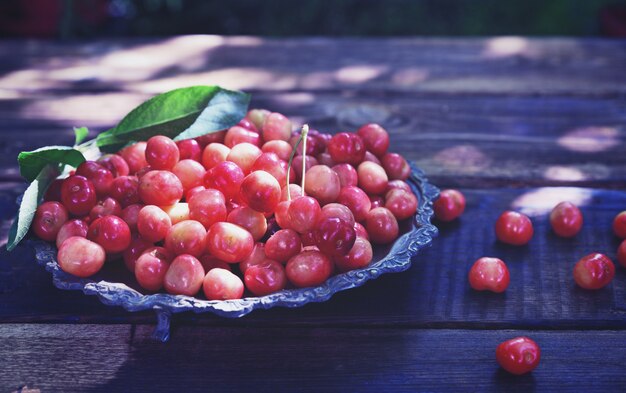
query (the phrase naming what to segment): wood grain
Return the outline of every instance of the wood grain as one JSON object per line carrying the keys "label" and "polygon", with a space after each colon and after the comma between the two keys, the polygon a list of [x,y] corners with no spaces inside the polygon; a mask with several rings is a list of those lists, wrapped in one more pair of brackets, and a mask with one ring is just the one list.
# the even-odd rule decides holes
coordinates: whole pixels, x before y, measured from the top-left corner
{"label": "wood grain", "polygon": [[[623,391],[626,387],[626,378],[621,371],[626,358],[624,352],[615,349],[622,347],[625,333],[613,331],[561,331],[388,329],[272,328],[255,329],[186,327],[174,329],[170,343],[162,344],[150,340],[150,327],[121,325],[6,325],[0,325],[0,363],[4,372],[0,374],[0,385],[6,392],[27,384],[44,392],[106,392],[119,391],[130,392],[205,391],[312,392],[449,391],[512,392],[543,391],[576,392],[582,388],[587,392]],[[526,334],[541,345],[542,357],[539,367],[529,375],[517,377],[500,370],[495,360],[495,347],[503,340]]]}
{"label": "wood grain", "polygon": [[[573,265],[583,256],[592,252],[602,252],[614,259],[619,241],[611,233],[611,223],[614,216],[626,206],[626,196],[623,192],[574,188],[542,188],[538,189],[493,189],[464,190],[468,205],[466,212],[459,221],[449,224],[439,224],[440,236],[434,240],[432,247],[419,254],[408,271],[398,274],[383,275],[361,287],[336,294],[331,300],[294,309],[258,310],[243,318],[234,320],[189,313],[175,316],[174,323],[240,327],[267,326],[367,326],[528,328],[547,325],[556,328],[586,328],[599,329],[626,328],[626,273],[620,268],[611,285],[600,291],[584,291],[574,284],[572,276]],[[7,322],[129,322],[154,323],[154,316],[148,312],[137,314],[99,304],[96,298],[77,292],[65,292],[54,288],[49,274],[35,264],[32,248],[26,243],[10,254],[0,249],[0,270],[4,289],[0,295],[0,319]],[[483,256],[500,256],[507,264],[511,274],[511,285],[503,295],[470,290],[466,277],[472,262]],[[507,246],[496,242],[493,226],[500,212],[512,208],[526,212],[533,217],[535,235],[529,245],[524,247]],[[573,239],[562,239],[552,235],[546,215],[553,206],[562,199],[569,199],[580,205],[586,222],[580,234]],[[122,269],[121,279],[130,282],[132,276]]]}
{"label": "wood grain", "polygon": [[[620,188],[626,185],[626,155],[619,153],[626,150],[626,100],[610,98],[564,97],[495,97],[490,95],[446,96],[427,94],[414,95],[396,94],[365,95],[326,93],[262,93],[254,95],[252,106],[267,108],[284,113],[294,119],[296,123],[308,122],[311,126],[327,132],[352,130],[368,122],[377,122],[386,127],[391,134],[391,149],[416,162],[438,184],[445,186],[477,187],[567,185]],[[92,133],[111,127],[128,111],[148,96],[125,93],[121,94],[93,94],[88,97],[75,97],[70,94],[55,95],[49,98],[12,100],[0,108],[0,117],[6,120],[0,125],[0,179],[20,180],[15,157],[19,151],[35,149],[43,145],[70,144],[73,140],[72,126],[92,126]],[[98,113],[99,105],[114,109]],[[14,130],[20,130],[21,138],[12,137]]]}
{"label": "wood grain", "polygon": [[329,38],[287,39],[264,39],[253,37],[188,36],[162,39],[134,39],[67,44],[41,41],[5,41],[0,49],[0,71],[5,74],[0,80],[0,86],[8,93],[35,95],[52,90],[86,91],[119,89],[153,93],[188,84],[218,84],[246,90],[303,91],[327,90],[436,92],[455,95],[464,93],[523,94],[620,95],[626,91],[626,80],[623,71],[626,60],[626,42],[597,39],[530,39],[515,37],[455,39],[421,39],[417,38],[379,39]]}

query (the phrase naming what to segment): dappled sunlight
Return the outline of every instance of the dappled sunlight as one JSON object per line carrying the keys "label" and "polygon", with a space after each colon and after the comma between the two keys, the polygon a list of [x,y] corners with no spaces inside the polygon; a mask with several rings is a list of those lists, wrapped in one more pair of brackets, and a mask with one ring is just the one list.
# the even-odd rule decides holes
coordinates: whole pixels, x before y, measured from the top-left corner
{"label": "dappled sunlight", "polygon": [[131,45],[125,47],[110,45],[103,54],[95,55],[88,53],[84,56],[68,62],[66,58],[51,58],[45,63],[39,64],[31,69],[16,70],[0,77],[0,89],[7,88],[29,91],[67,87],[67,84],[88,80],[109,83],[143,82],[159,76],[164,72],[180,69],[179,73],[196,72],[206,68],[207,61],[211,59],[211,52],[218,48],[226,46],[237,47],[257,46],[262,44],[262,39],[251,37],[234,37],[230,38],[205,35],[190,35],[161,40],[147,44]]}
{"label": "dappled sunlight", "polygon": [[391,79],[394,84],[401,85],[411,85],[418,84],[427,80],[430,74],[428,70],[426,69],[414,67],[408,67],[394,72]]}
{"label": "dappled sunlight", "polygon": [[586,176],[580,169],[572,167],[562,166],[549,166],[544,172],[544,178],[548,180],[561,181],[579,181],[586,180]]}
{"label": "dappled sunlight", "polygon": [[142,82],[129,84],[132,89],[144,93],[159,93],[173,89],[193,85],[199,85],[204,84],[208,85],[215,84],[231,89],[261,89],[270,90],[291,89],[297,87],[297,77],[293,75],[285,73],[279,75],[261,68],[245,67],[238,68],[224,68],[212,71],[193,73],[182,73],[176,76],[169,77]]}
{"label": "dappled sunlight", "polygon": [[482,53],[482,56],[487,58],[494,59],[516,56],[527,55],[530,53],[530,43],[526,38],[518,37],[514,37],[498,37],[487,40],[485,47]]}
{"label": "dappled sunlight", "polygon": [[72,124],[66,124],[69,126],[107,127],[116,123],[131,110],[147,99],[145,95],[126,93],[106,93],[102,94],[91,94],[77,95],[61,98],[54,97],[44,98],[26,104],[22,111],[23,116],[56,121],[60,123],[68,122],[69,118]]}
{"label": "dappled sunlight", "polygon": [[525,193],[516,198],[511,204],[512,209],[526,214],[531,217],[544,215],[548,213],[560,202],[568,201],[580,207],[588,204],[592,201],[593,192],[589,189],[570,187],[545,187],[532,190]]}
{"label": "dappled sunlight", "polygon": [[350,66],[346,66],[339,69],[335,72],[335,76],[336,80],[342,83],[351,84],[365,83],[378,77],[384,73],[389,68],[385,66],[361,65],[352,65]]}
{"label": "dappled sunlight", "polygon": [[447,170],[452,171],[458,170],[468,174],[478,173],[488,168],[491,163],[491,159],[484,154],[480,149],[472,145],[458,145],[441,150],[432,159]]}
{"label": "dappled sunlight", "polygon": [[588,153],[594,153],[606,151],[620,144],[619,136],[619,132],[615,127],[597,126],[591,126],[574,129],[569,131],[557,140],[557,144],[564,148],[572,151]]}

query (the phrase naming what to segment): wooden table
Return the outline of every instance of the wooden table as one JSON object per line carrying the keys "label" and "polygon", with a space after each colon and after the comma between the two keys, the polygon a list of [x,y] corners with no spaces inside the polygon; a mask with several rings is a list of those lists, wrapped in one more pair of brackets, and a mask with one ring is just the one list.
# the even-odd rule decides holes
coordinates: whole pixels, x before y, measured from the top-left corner
{"label": "wooden table", "polygon": [[[190,84],[216,84],[253,93],[253,107],[265,107],[332,133],[373,121],[383,124],[391,133],[392,149],[417,162],[438,187],[460,187],[469,201],[466,213],[458,222],[442,226],[431,248],[417,255],[409,271],[380,277],[362,287],[337,294],[327,302],[294,309],[260,310],[235,321],[208,315],[176,315],[170,341],[164,345],[149,338],[155,322],[153,312],[133,314],[100,304],[94,297],[55,289],[48,274],[36,265],[32,250],[24,244],[11,253],[0,251],[0,391],[12,391],[24,386],[44,392],[89,391],[266,391],[270,392],[513,391],[626,391],[626,270],[619,267],[613,284],[593,293],[576,288],[571,275],[574,263],[585,254],[598,250],[614,258],[619,241],[611,234],[611,219],[626,206],[626,42],[605,40],[497,38],[487,39],[265,39],[245,37],[192,36],[164,39],[60,43],[36,41],[0,41],[0,208],[3,242],[16,208],[15,199],[25,188],[16,166],[16,153],[46,145],[72,143],[73,126],[88,126],[95,133],[111,126],[129,110],[152,94]],[[523,334],[535,339],[542,347],[542,363],[532,374],[516,378],[499,369],[493,355],[498,342]],[[497,256],[508,262],[512,283],[505,294],[478,293],[470,290],[466,277],[470,265],[480,256]],[[532,215],[536,235],[527,247],[509,247],[496,243],[492,224],[502,211],[511,207]],[[569,241],[552,235],[545,214],[560,200],[572,200],[582,207],[586,222],[581,234]]]}

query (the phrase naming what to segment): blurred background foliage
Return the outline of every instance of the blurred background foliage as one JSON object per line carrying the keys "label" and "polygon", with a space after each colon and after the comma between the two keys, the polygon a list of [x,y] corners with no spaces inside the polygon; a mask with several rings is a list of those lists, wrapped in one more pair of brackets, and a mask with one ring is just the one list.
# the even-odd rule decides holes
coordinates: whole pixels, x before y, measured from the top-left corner
{"label": "blurred background foliage", "polygon": [[409,35],[432,36],[514,35],[605,36],[626,37],[626,1],[606,0],[336,0],[55,0],[0,0],[0,35],[5,37],[18,36],[52,37],[69,39],[80,38],[128,36],[158,36],[205,33],[210,34],[280,36],[322,35],[333,36],[398,36]]}

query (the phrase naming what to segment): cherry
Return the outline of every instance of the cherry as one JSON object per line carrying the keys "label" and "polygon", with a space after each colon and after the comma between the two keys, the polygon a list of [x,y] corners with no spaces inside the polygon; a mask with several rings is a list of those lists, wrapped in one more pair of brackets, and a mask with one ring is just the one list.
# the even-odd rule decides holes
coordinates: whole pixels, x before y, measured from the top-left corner
{"label": "cherry", "polygon": [[227,157],[227,161],[233,162],[239,166],[245,174],[249,173],[254,162],[262,153],[260,149],[256,146],[252,144],[243,142],[232,147]]}
{"label": "cherry", "polygon": [[527,244],[531,239],[534,232],[532,222],[526,215],[512,211],[504,211],[496,221],[495,228],[496,235],[499,241],[507,244],[519,246]]}
{"label": "cherry", "polygon": [[183,187],[181,181],[172,172],[161,170],[153,170],[141,177],[139,181],[139,188],[138,192],[141,199],[144,203],[159,206],[172,205],[180,201],[183,195]]}
{"label": "cherry", "polygon": [[225,161],[218,164],[206,172],[204,179],[204,184],[206,188],[213,188],[222,192],[226,199],[230,199],[238,195],[244,178],[244,173],[238,165],[229,161]]}
{"label": "cherry", "polygon": [[83,278],[91,276],[99,271],[102,267],[105,261],[106,255],[105,250],[98,244],[83,237],[77,236],[73,236],[66,239],[62,244],[57,253],[57,259],[60,267],[64,272]]}
{"label": "cherry", "polygon": [[172,253],[163,247],[152,247],[147,249],[140,255],[136,261],[134,269],[135,276],[140,286],[146,290],[155,292],[162,288],[164,283],[165,277],[171,262],[174,257]]}
{"label": "cherry", "polygon": [[195,193],[189,200],[189,217],[193,220],[201,222],[207,229],[217,222],[225,221],[227,217],[227,208],[226,208],[224,195],[220,191],[213,189],[207,189]]}
{"label": "cherry", "polygon": [[333,165],[332,170],[338,174],[340,182],[341,188],[352,186],[357,186],[358,182],[358,177],[356,169],[352,165],[345,163]]}
{"label": "cherry", "polygon": [[450,222],[457,218],[464,212],[466,204],[465,197],[460,191],[452,189],[446,189],[441,191],[439,198],[435,201],[433,205],[435,217],[439,220],[445,222]]}
{"label": "cherry", "polygon": [[357,236],[357,238],[360,237],[364,238],[364,239],[369,241],[369,235],[367,231],[364,226],[360,223],[359,222],[355,222],[354,225],[355,232]]}
{"label": "cherry", "polygon": [[403,190],[409,192],[413,192],[410,186],[406,181],[400,180],[392,180],[388,182],[387,188],[385,193],[389,193],[388,192],[393,189],[398,189]]}
{"label": "cherry", "polygon": [[65,179],[54,179],[48,187],[43,197],[43,201],[54,201],[61,202],[61,188],[63,183]]}
{"label": "cherry", "polygon": [[357,237],[353,246],[347,255],[334,257],[334,261],[336,266],[340,272],[344,272],[357,269],[363,268],[369,265],[373,257],[373,252],[371,244],[368,240],[362,237]]}
{"label": "cherry", "polygon": [[239,268],[242,273],[245,273],[247,269],[251,266],[256,265],[268,259],[265,254],[265,243],[258,242],[254,246],[252,253],[245,259],[239,263]]}
{"label": "cherry", "polygon": [[319,162],[313,157],[308,155],[305,157],[301,155],[298,155],[293,158],[292,163],[292,167],[295,173],[295,179],[290,179],[291,183],[292,181],[301,182],[302,178],[301,179],[302,174],[303,164],[305,167],[305,171],[307,174],[309,170],[315,166],[319,165]]}
{"label": "cherry", "polygon": [[237,263],[243,261],[251,254],[254,247],[254,241],[251,233],[239,226],[228,222],[219,222],[212,225],[207,232],[207,251],[221,260],[230,263]]}
{"label": "cherry", "polygon": [[131,240],[131,233],[129,227],[120,217],[110,215],[112,216],[105,216],[97,219],[90,224],[88,231],[88,239],[94,241],[103,247],[107,253],[116,253],[124,251],[130,244]]}
{"label": "cherry", "polygon": [[251,131],[253,131],[258,133],[259,131],[257,128],[254,123],[253,123],[248,119],[246,118],[242,118],[237,125]]}
{"label": "cherry", "polygon": [[288,161],[290,157],[293,150],[292,146],[287,142],[283,140],[272,140],[264,143],[261,149],[263,153],[273,153],[277,155],[281,160]]}
{"label": "cherry", "polygon": [[517,375],[525,374],[535,369],[539,364],[541,352],[539,347],[536,342],[527,337],[517,337],[501,343],[496,349],[496,359],[501,367],[510,373]]}
{"label": "cherry", "polygon": [[51,241],[55,241],[61,229],[68,219],[68,211],[60,202],[49,201],[43,203],[37,207],[31,226],[34,232],[40,239],[51,242]]}
{"label": "cherry", "polygon": [[366,148],[363,140],[359,135],[351,133],[347,133],[338,133],[332,137],[328,145],[328,152],[335,163],[348,163],[353,165],[357,165],[362,162],[365,155]]}
{"label": "cherry", "polygon": [[291,205],[292,201],[291,200],[287,201],[283,201],[279,202],[275,209],[274,216],[276,222],[280,227],[284,229],[288,229],[288,228],[292,229],[291,218],[289,214],[289,209]]}
{"label": "cherry", "polygon": [[367,214],[371,209],[371,201],[365,192],[359,188],[354,186],[342,187],[337,199],[337,203],[347,206],[353,214],[356,221],[365,221]]}
{"label": "cherry", "polygon": [[331,203],[324,206],[321,211],[318,217],[318,221],[330,217],[336,217],[341,219],[351,225],[354,225],[355,221],[354,216],[348,207],[337,203]]}
{"label": "cherry", "polygon": [[120,203],[122,207],[126,207],[130,205],[140,203],[139,190],[139,179],[135,176],[121,176],[116,178],[115,178],[110,189],[109,196],[115,199]]}
{"label": "cherry", "polygon": [[177,294],[191,296],[196,295],[202,286],[205,274],[202,265],[194,256],[188,254],[184,254],[176,257],[171,263],[165,274],[163,285],[166,291],[171,294]]}
{"label": "cherry", "polygon": [[360,127],[357,133],[363,140],[364,143],[367,150],[371,152],[378,157],[382,156],[386,153],[389,146],[389,136],[386,130],[378,124],[371,123]]}
{"label": "cherry", "polygon": [[288,208],[289,226],[293,229],[302,234],[311,230],[315,227],[322,209],[316,199],[306,196],[301,196],[292,200]]}
{"label": "cherry", "polygon": [[129,169],[129,174],[133,174],[137,172],[148,165],[145,154],[146,150],[147,144],[146,142],[138,142],[126,147],[119,151],[119,155],[125,160],[128,165]]}
{"label": "cherry", "polygon": [[145,161],[155,170],[171,170],[180,158],[180,153],[177,145],[173,140],[165,136],[157,135],[148,139],[145,151]]}
{"label": "cherry", "polygon": [[262,129],[263,139],[266,141],[276,140],[280,140],[287,141],[291,137],[292,129],[292,122],[283,115],[279,113],[270,113],[265,119],[263,123]]}
{"label": "cherry", "polygon": [[383,197],[378,195],[369,195],[370,200],[371,204],[371,209],[373,209],[379,207],[385,207],[385,201]]}
{"label": "cherry", "polygon": [[[273,176],[279,183],[280,187],[285,187],[286,183],[288,164],[287,162],[282,160],[274,153],[262,153],[255,161],[251,169],[252,172],[260,170],[267,172]],[[290,179],[295,179],[295,171],[291,167]]]}
{"label": "cherry", "polygon": [[179,152],[179,158],[181,161],[186,159],[190,159],[195,161],[200,162],[202,158],[202,149],[200,145],[196,140],[192,139],[187,139],[185,140],[181,140],[176,142]]}
{"label": "cherry", "polygon": [[378,195],[383,194],[387,188],[388,184],[388,177],[384,169],[379,165],[370,161],[360,163],[357,169],[359,187],[369,194]]}
{"label": "cherry", "polygon": [[100,164],[94,161],[86,161],[79,165],[76,171],[76,175],[82,176],[88,179],[93,185],[98,196],[102,197],[108,195],[114,179],[112,172]]}
{"label": "cherry", "polygon": [[137,228],[140,235],[147,240],[155,243],[164,239],[172,225],[172,221],[167,213],[157,206],[151,205],[145,205],[139,212],[137,222]]}
{"label": "cherry", "polygon": [[121,155],[115,154],[106,154],[97,159],[98,163],[110,171],[114,177],[125,176],[129,175],[129,167],[127,163]]}
{"label": "cherry", "polygon": [[468,275],[470,286],[477,291],[482,291],[486,290],[498,293],[504,292],[508,286],[510,281],[510,275],[506,265],[501,259],[488,257],[482,257],[476,261],[471,268]]}
{"label": "cherry", "polygon": [[231,271],[231,265],[209,254],[205,254],[198,258],[203,267],[205,272],[209,272],[211,270],[215,268],[219,268]]}
{"label": "cherry", "polygon": [[94,186],[89,180],[82,176],[74,175],[65,179],[61,187],[61,199],[63,204],[72,215],[79,216],[87,215],[96,204],[97,200],[96,192]]}
{"label": "cherry", "polygon": [[182,185],[185,196],[189,190],[204,184],[204,178],[206,171],[200,163],[190,159],[185,159],[180,161],[172,168],[172,172],[180,181]]}
{"label": "cherry", "polygon": [[207,171],[222,162],[226,161],[226,159],[231,149],[225,145],[220,143],[211,143],[204,148],[202,155],[202,164]]}
{"label": "cherry", "polygon": [[224,139],[224,143],[227,147],[231,148],[236,145],[243,143],[249,143],[258,147],[261,145],[261,138],[258,132],[252,131],[247,129],[240,126],[232,126],[227,132]]}
{"label": "cherry", "polygon": [[214,268],[207,273],[203,281],[203,290],[205,295],[208,300],[218,300],[239,299],[242,297],[244,290],[244,284],[240,278],[228,270],[219,268]]}
{"label": "cherry", "polygon": [[338,174],[326,165],[315,165],[306,172],[305,185],[305,193],[318,200],[321,206],[335,201],[339,195],[341,187]]}
{"label": "cherry", "polygon": [[356,238],[356,233],[352,224],[336,217],[329,217],[320,220],[315,231],[316,244],[319,249],[324,253],[331,256],[344,256],[349,253],[355,242]]}
{"label": "cherry", "polygon": [[226,221],[240,226],[249,231],[255,241],[259,241],[265,234],[267,230],[267,221],[263,213],[254,210],[246,206],[241,206],[232,210],[228,215]]}
{"label": "cherry", "polygon": [[329,278],[332,273],[334,268],[332,263],[328,256],[319,251],[310,250],[308,251],[303,251],[290,259],[287,263],[285,270],[287,277],[291,283],[298,287],[311,287],[320,285]]}
{"label": "cherry", "polygon": [[123,251],[122,255],[125,265],[130,272],[135,272],[135,265],[137,260],[142,254],[146,250],[154,246],[154,244],[144,239],[138,234],[134,233],[131,237],[131,241],[129,246]]}
{"label": "cherry", "polygon": [[190,211],[188,203],[180,202],[173,205],[167,206],[161,206],[160,208],[167,213],[170,218],[173,225],[178,223],[182,221],[189,220],[190,218]]}
{"label": "cherry", "polygon": [[367,215],[365,223],[365,226],[372,242],[379,244],[387,244],[392,242],[399,236],[399,228],[398,223],[394,215],[387,209],[383,207],[379,207],[371,210]]}
{"label": "cherry", "polygon": [[263,109],[252,109],[248,111],[248,112],[245,118],[253,124],[257,130],[262,130],[262,129],[267,117],[269,116],[271,112],[267,110]]}
{"label": "cherry", "polygon": [[624,211],[620,213],[614,218],[613,225],[613,230],[616,236],[622,239],[626,239],[626,211]]}
{"label": "cherry", "polygon": [[198,257],[204,253],[206,248],[206,230],[200,222],[192,220],[185,220],[173,225],[169,230],[165,238],[165,247],[176,255],[189,254]]}
{"label": "cherry", "polygon": [[385,170],[390,180],[406,180],[410,176],[411,170],[410,166],[407,162],[401,155],[394,153],[387,153],[381,157],[382,166]]}
{"label": "cherry", "polygon": [[571,202],[562,202],[555,206],[550,215],[550,223],[554,232],[559,236],[567,238],[575,236],[580,230],[583,224],[583,217],[579,208]]}
{"label": "cherry", "polygon": [[592,253],[581,258],[574,267],[573,274],[575,282],[582,288],[587,289],[594,290],[602,288],[611,282],[615,274],[615,267],[612,261],[605,255],[598,253]]}
{"label": "cherry", "polygon": [[97,202],[97,203],[91,210],[89,214],[90,219],[93,220],[108,215],[122,216],[122,208],[119,202],[111,197],[108,197],[103,200]]}
{"label": "cherry", "polygon": [[382,166],[382,162],[380,161],[378,157],[377,157],[372,153],[366,150],[363,161],[369,161],[377,164]]}
{"label": "cherry", "polygon": [[267,241],[265,245],[265,253],[268,258],[281,263],[286,263],[289,259],[297,254],[301,251],[302,245],[301,239],[297,232],[291,229],[281,229],[273,234]]}
{"label": "cherry", "polygon": [[391,211],[398,220],[403,220],[413,216],[417,212],[418,201],[416,196],[411,192],[400,189],[393,189],[388,191],[385,197],[385,207]]}
{"label": "cherry", "polygon": [[225,138],[226,130],[222,130],[217,132],[206,134],[196,138],[195,139],[199,144],[199,145],[203,148],[212,143],[223,143]]}
{"label": "cherry", "polygon": [[250,266],[245,270],[244,277],[246,288],[256,296],[264,296],[284,289],[287,283],[287,278],[285,268],[278,262],[267,259],[262,262]]}
{"label": "cherry", "polygon": [[120,216],[128,225],[130,230],[133,232],[137,232],[137,224],[139,212],[143,207],[145,205],[139,204],[133,204],[124,208]]}
{"label": "cherry", "polygon": [[272,175],[267,172],[258,170],[253,172],[246,176],[241,184],[240,193],[240,197],[242,201],[254,210],[265,213],[273,213],[280,201],[281,189],[278,181]]}
{"label": "cherry", "polygon": [[59,229],[56,238],[56,245],[58,249],[62,245],[63,241],[70,237],[74,236],[87,237],[88,227],[87,223],[85,221],[78,219],[74,219],[65,222]]}

